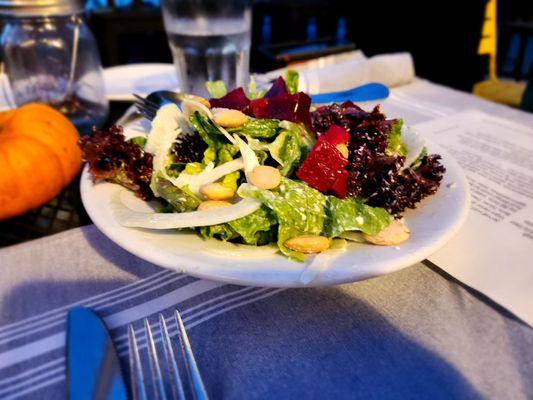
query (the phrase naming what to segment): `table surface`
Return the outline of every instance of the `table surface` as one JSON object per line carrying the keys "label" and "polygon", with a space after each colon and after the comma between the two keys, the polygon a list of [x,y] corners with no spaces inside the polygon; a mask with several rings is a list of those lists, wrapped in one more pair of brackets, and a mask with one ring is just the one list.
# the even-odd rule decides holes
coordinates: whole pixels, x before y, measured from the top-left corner
{"label": "table surface", "polygon": [[[62,398],[65,392],[64,318],[66,310],[76,304],[91,306],[106,320],[124,363],[128,361],[124,335],[129,322],[140,330],[145,316],[155,323],[158,311],[169,317],[175,307],[181,308],[209,392],[213,398],[315,398],[334,397],[342,399],[365,398],[466,398],[533,399],[533,330],[490,301],[427,264],[420,263],[393,274],[337,287],[289,290],[241,287],[196,279],[163,269],[136,258],[109,241],[92,225],[0,250],[3,277],[0,281],[0,398],[32,398],[38,393],[43,398]],[[533,116],[428,82],[417,80],[411,84],[395,89],[382,107],[390,117],[402,116],[409,125],[467,109],[477,109],[527,125],[533,125]]]}

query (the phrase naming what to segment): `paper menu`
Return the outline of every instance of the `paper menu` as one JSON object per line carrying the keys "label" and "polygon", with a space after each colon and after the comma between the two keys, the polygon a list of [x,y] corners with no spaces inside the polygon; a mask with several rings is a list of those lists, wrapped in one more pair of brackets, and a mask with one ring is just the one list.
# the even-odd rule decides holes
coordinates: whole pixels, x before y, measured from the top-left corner
{"label": "paper menu", "polygon": [[470,184],[472,202],[470,214],[462,229],[448,244],[428,259],[456,278],[486,295],[515,314],[533,327],[533,128],[520,125],[476,111],[465,111],[455,115],[417,124],[414,128],[423,136],[445,148],[462,165]]}

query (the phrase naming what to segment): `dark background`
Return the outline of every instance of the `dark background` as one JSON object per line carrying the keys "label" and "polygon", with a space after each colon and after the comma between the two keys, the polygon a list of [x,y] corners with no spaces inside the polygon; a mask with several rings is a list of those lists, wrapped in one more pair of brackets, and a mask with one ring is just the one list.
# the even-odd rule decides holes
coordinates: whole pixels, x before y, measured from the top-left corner
{"label": "dark background", "polygon": [[[348,45],[360,49],[367,55],[390,52],[409,51],[413,55],[418,76],[466,91],[471,91],[473,84],[487,78],[487,57],[477,55],[477,48],[480,38],[486,0],[450,0],[445,2],[413,0],[409,1],[365,1],[313,0],[273,1],[259,0],[253,2],[253,25],[251,67],[253,71],[260,72],[283,66],[268,57],[280,44],[289,42],[295,44],[316,43],[316,40],[327,39],[330,47],[342,48]],[[94,0],[88,3],[88,17],[99,44],[104,66],[140,62],[172,62],[167,44],[157,0],[147,2],[131,0]],[[533,0],[505,0],[498,3],[499,41],[499,76],[526,79],[533,61]]]}

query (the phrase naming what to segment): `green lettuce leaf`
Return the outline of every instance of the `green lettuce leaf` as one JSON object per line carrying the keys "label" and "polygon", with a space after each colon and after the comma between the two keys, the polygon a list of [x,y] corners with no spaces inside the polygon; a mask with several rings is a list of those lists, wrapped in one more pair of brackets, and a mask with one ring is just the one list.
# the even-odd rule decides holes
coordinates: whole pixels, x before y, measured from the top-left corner
{"label": "green lettuce leaf", "polygon": [[361,231],[370,235],[375,235],[388,226],[393,221],[393,216],[384,209],[379,207],[372,207],[364,204],[361,200],[354,198],[348,198],[342,199],[332,196],[328,196],[327,214],[328,214],[327,222],[324,228],[325,235],[329,237],[337,237],[347,231]]}
{"label": "green lettuce leaf", "polygon": [[207,90],[212,99],[213,98],[217,99],[226,95],[227,94],[227,90],[224,81],[220,80],[216,80],[218,81],[207,81],[205,84]]}
{"label": "green lettuce leaf", "polygon": [[230,226],[242,239],[245,244],[258,245],[266,244],[270,242],[270,240],[265,242],[265,239],[272,238],[271,227],[277,224],[277,220],[274,214],[266,207],[262,207],[251,214],[241,218],[228,222]]}
{"label": "green lettuce leaf", "polygon": [[313,147],[316,142],[316,136],[308,130],[306,129],[304,125],[284,120],[280,122],[279,127],[283,129],[289,130],[295,133],[299,138],[302,143],[302,147],[304,144],[309,150]]}
{"label": "green lettuce leaf", "polygon": [[198,230],[202,237],[207,238],[216,238],[220,240],[227,241],[238,238],[238,234],[226,223],[220,224],[208,226],[200,227]]}
{"label": "green lettuce leaf", "polygon": [[303,235],[322,235],[330,238],[339,237],[344,231],[358,230],[370,234],[376,234],[388,225],[394,219],[386,210],[365,205],[362,201],[353,198],[339,199],[333,196],[327,196],[303,183],[284,178],[279,187],[272,191],[260,189],[248,184],[243,184],[239,189],[239,196],[244,197],[251,197],[260,201],[274,212],[278,221],[278,235],[277,244],[283,254],[296,261],[305,261],[305,254],[288,249],[283,244],[292,237]]}
{"label": "green lettuce leaf", "polygon": [[298,134],[293,131],[287,130],[282,130],[281,132],[272,143],[267,146],[273,159],[277,161],[280,165],[280,171],[283,176],[290,176],[296,167],[298,167],[306,157],[308,153],[308,150],[304,143],[300,140]]}
{"label": "green lettuce leaf", "polygon": [[260,98],[262,98],[266,92],[266,90],[259,90],[256,85],[255,78],[251,75],[250,80],[248,87],[248,90],[246,94],[249,99],[252,100]]}
{"label": "green lettuce leaf", "polygon": [[215,237],[221,240],[229,241],[230,240],[237,240],[245,244],[252,245],[262,245],[270,243],[274,238],[275,232],[272,228],[277,224],[277,220],[271,211],[267,207],[262,207],[248,216],[231,221],[227,223],[204,227],[199,229],[201,235],[206,238],[211,238]]}
{"label": "green lettuce leaf", "polygon": [[298,92],[299,77],[299,73],[297,71],[293,70],[287,70],[285,74],[285,80],[287,87],[288,90],[290,94],[294,94]]}
{"label": "green lettuce leaf", "polygon": [[400,118],[395,124],[391,126],[391,129],[388,136],[388,143],[386,153],[390,155],[397,154],[401,156],[407,156],[407,150],[406,146],[402,143],[402,135],[401,131],[402,131],[403,122]]}
{"label": "green lettuce leaf", "polygon": [[254,138],[260,138],[265,139],[272,138],[278,134],[280,121],[275,119],[255,119],[249,118],[246,123],[241,126],[237,128],[228,129],[228,131],[232,133],[236,133],[243,136],[248,136]]}
{"label": "green lettuce leaf", "polygon": [[147,138],[142,136],[137,136],[139,137],[134,137],[129,139],[128,142],[136,144],[143,148],[145,147],[147,140]]}
{"label": "green lettuce leaf", "polygon": [[212,149],[217,152],[223,144],[227,142],[227,141],[216,125],[205,115],[201,114],[196,110],[190,117],[190,122],[194,129],[199,133],[206,144]]}
{"label": "green lettuce leaf", "polygon": [[184,212],[196,210],[201,201],[198,197],[188,190],[187,186],[180,189],[172,184],[172,183],[163,177],[161,173],[159,173],[152,182],[155,186],[159,195],[171,205],[177,212]]}
{"label": "green lettuce leaf", "polygon": [[326,217],[325,206],[326,208],[326,196],[314,189],[302,183],[294,181],[284,178],[278,188],[274,191],[263,190],[251,185],[245,184],[241,185],[239,192],[240,197],[251,197],[260,201],[274,212],[279,223],[277,244],[283,254],[296,261],[304,262],[305,258],[305,254],[288,249],[284,244],[290,238],[306,234],[313,235],[321,235]]}

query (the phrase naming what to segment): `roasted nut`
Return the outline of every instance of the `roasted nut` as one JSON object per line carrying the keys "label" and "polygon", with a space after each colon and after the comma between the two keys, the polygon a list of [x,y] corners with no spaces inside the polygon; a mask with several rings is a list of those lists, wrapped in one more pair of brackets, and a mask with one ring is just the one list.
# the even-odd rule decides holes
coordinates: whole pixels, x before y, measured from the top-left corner
{"label": "roasted nut", "polygon": [[224,200],[232,198],[236,192],[234,190],[225,186],[220,183],[210,183],[204,185],[200,188],[200,192],[207,198],[211,200]]}
{"label": "roasted nut", "polygon": [[210,108],[211,106],[209,102],[209,101],[204,98],[200,96],[191,96],[191,99],[196,101],[200,103],[205,106],[205,107]]}
{"label": "roasted nut", "polygon": [[231,206],[232,204],[226,201],[210,200],[206,200],[208,201],[204,201],[198,206],[197,211],[204,211]]}
{"label": "roasted nut", "polygon": [[229,109],[223,108],[216,108],[212,110],[213,114],[213,118],[215,122],[223,127],[231,128],[238,127],[242,125],[246,122],[248,118],[245,114],[238,110]]}
{"label": "roasted nut", "polygon": [[376,235],[372,235],[363,234],[365,240],[376,245],[387,246],[393,246],[398,245],[404,242],[409,238],[410,234],[410,230],[402,221],[398,220],[393,220],[388,226]]}
{"label": "roasted nut", "polygon": [[249,177],[250,183],[262,189],[273,189],[279,186],[281,179],[281,175],[278,169],[270,166],[258,166],[254,168]]}
{"label": "roasted nut", "polygon": [[346,144],[342,143],[341,143],[337,145],[336,148],[343,156],[344,158],[348,159],[349,155],[348,148]]}
{"label": "roasted nut", "polygon": [[327,237],[315,235],[304,235],[291,238],[284,242],[284,245],[288,248],[292,250],[304,253],[318,253],[327,250],[330,246],[330,241]]}

